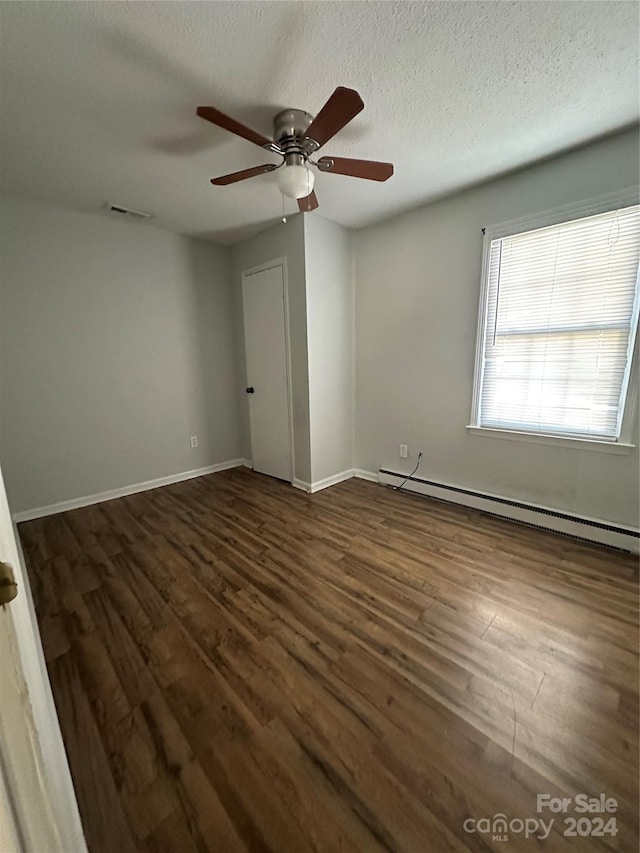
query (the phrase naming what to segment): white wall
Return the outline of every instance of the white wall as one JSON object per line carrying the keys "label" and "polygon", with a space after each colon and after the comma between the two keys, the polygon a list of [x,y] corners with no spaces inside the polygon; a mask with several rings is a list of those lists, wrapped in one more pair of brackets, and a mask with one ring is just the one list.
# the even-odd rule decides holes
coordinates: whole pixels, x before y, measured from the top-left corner
{"label": "white wall", "polygon": [[[106,215],[81,213],[5,195],[0,205],[0,451],[11,509],[17,512],[223,462],[241,456],[236,389],[238,385],[233,337],[230,249],[157,230],[147,223],[113,220]],[[191,450],[189,436],[198,434],[199,448]]]}
{"label": "white wall", "polygon": [[306,215],[304,221],[305,270],[306,274],[310,433],[311,455],[311,482],[315,483],[353,468],[354,409],[353,396],[354,295],[350,235],[347,230],[317,215]]}
{"label": "white wall", "polygon": [[289,306],[289,327],[292,367],[292,400],[294,439],[294,472],[296,478],[305,481],[310,480],[309,425],[309,390],[306,321],[305,269],[303,216],[299,214],[287,218],[287,224],[280,223],[233,247],[233,277],[236,347],[236,353],[242,379],[238,391],[238,402],[241,413],[242,445],[245,458],[251,457],[248,405],[244,391],[247,380],[245,359],[241,280],[242,272],[280,258],[286,258]]}
{"label": "white wall", "polygon": [[[483,226],[520,217],[638,184],[639,152],[637,131],[628,132],[494,182],[359,231],[356,235],[356,467],[374,471],[381,467],[407,471],[414,467],[418,449],[424,451],[419,474],[427,478],[636,527],[639,513],[638,449],[626,456],[469,435],[465,427],[470,418],[480,280]],[[410,460],[399,459],[399,443],[409,444]],[[637,417],[633,442],[638,443]]]}

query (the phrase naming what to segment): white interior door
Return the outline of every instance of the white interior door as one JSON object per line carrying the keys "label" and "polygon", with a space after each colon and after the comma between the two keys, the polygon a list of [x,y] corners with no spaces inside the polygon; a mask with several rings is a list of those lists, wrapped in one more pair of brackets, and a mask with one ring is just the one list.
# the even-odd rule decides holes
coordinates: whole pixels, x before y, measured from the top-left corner
{"label": "white interior door", "polygon": [[0,609],[0,852],[42,851],[49,853],[87,853],[52,697],[30,595],[16,540],[0,471],[0,560],[11,565],[18,588],[18,597]]}
{"label": "white interior door", "polygon": [[244,275],[242,280],[247,378],[253,469],[259,472],[288,481],[292,480],[289,392],[285,306],[285,290],[282,264]]}

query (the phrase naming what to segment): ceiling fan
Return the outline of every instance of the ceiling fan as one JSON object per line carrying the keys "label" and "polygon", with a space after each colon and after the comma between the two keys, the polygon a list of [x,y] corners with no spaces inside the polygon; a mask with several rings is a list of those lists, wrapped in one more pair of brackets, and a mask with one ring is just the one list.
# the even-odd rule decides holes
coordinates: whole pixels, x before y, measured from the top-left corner
{"label": "ceiling fan", "polygon": [[281,192],[289,197],[297,199],[299,208],[304,213],[318,208],[318,201],[314,189],[315,176],[308,164],[317,167],[320,171],[377,181],[387,181],[393,174],[393,167],[391,163],[326,156],[313,160],[311,156],[352,120],[365,106],[356,90],[338,86],[315,118],[307,112],[297,109],[286,109],[276,114],[273,124],[273,139],[269,139],[236,121],[213,107],[201,106],[196,110],[199,116],[283,158],[280,164],[265,164],[211,179],[211,184],[223,186],[281,169],[277,177]]}

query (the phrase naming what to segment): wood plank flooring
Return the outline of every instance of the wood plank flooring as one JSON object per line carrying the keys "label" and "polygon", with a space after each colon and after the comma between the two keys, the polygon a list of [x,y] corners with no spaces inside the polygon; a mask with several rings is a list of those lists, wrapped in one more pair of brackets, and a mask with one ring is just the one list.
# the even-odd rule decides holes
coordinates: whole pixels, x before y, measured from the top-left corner
{"label": "wood plank flooring", "polygon": [[[312,496],[244,469],[237,469],[19,525],[49,670],[90,853],[233,851],[292,853],[345,851],[427,853],[473,850],[636,851],[638,835],[638,597],[637,558],[354,479]],[[565,814],[536,813],[536,794],[608,796],[617,799],[617,835],[565,837]],[[547,840],[527,838],[516,821],[504,841],[464,825],[499,813],[512,819],[555,819]]]}

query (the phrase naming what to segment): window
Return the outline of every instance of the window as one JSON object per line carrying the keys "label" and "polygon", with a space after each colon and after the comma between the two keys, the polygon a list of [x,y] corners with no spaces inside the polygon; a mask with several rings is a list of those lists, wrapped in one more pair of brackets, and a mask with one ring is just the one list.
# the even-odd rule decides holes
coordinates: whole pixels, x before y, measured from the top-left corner
{"label": "window", "polygon": [[517,233],[485,238],[486,245],[484,294],[481,307],[472,426],[613,442],[619,440],[638,321],[638,269],[640,250],[640,206],[634,205]]}

